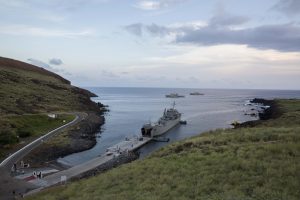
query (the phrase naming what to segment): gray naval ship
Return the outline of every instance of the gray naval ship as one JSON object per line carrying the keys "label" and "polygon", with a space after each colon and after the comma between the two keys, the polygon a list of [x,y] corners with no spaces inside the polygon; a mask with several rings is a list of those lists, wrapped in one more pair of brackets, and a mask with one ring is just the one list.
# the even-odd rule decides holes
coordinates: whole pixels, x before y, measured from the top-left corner
{"label": "gray naval ship", "polygon": [[163,134],[175,126],[180,123],[181,117],[181,113],[178,112],[175,108],[175,101],[173,104],[173,107],[168,109],[165,109],[162,117],[156,122],[154,124],[150,123],[144,124],[142,128],[141,127],[142,136],[147,137],[154,137],[159,136]]}

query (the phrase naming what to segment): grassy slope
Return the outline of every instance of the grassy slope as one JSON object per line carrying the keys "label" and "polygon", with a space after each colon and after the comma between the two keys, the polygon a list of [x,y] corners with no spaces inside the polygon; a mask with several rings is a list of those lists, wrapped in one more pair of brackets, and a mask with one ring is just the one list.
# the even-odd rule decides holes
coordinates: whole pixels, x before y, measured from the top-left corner
{"label": "grassy slope", "polygon": [[40,133],[47,132],[71,121],[74,119],[74,115],[61,114],[59,115],[55,118],[49,118],[49,117],[45,115],[37,114],[38,115],[33,115],[11,116],[7,118],[11,121],[11,122],[15,128],[16,128],[24,133],[29,132],[33,136],[40,135]]}
{"label": "grassy slope", "polygon": [[[80,89],[70,85],[66,80],[57,77],[50,74],[43,74],[38,71],[27,70],[22,68],[16,67],[18,65],[7,66],[6,62],[2,62],[3,58],[0,58],[0,87],[1,85],[0,94],[0,115],[11,114],[38,113],[42,112],[59,111],[82,110],[91,110],[95,109],[95,106],[89,99],[92,94],[85,90]],[[35,70],[40,70],[37,66]],[[14,61],[18,63],[22,62]],[[25,62],[24,65],[28,65]]]}
{"label": "grassy slope", "polygon": [[300,198],[300,100],[276,100],[282,114],[279,118],[264,121],[252,128],[244,128],[212,131],[183,141],[172,144],[154,153],[150,157],[127,164],[92,178],[72,183],[63,188],[58,186],[28,199],[111,199],[115,200],[122,199],[226,199],[230,200],[239,199],[274,199],[295,200]]}
{"label": "grassy slope", "polygon": [[[74,115],[65,114],[61,114],[56,117],[58,118],[53,119],[44,114],[32,114],[28,115],[10,116],[0,122],[1,131],[0,132],[0,144],[1,148],[0,153],[0,160],[6,157],[8,152],[9,152],[15,148],[18,149],[20,145],[22,146],[37,137],[44,134],[73,120],[74,119]],[[20,144],[16,143],[21,142]]]}

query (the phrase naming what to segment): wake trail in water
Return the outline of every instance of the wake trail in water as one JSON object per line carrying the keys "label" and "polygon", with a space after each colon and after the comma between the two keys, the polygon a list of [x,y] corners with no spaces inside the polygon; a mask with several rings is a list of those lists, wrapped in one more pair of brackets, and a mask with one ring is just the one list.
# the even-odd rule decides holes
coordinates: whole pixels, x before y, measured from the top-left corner
{"label": "wake trail in water", "polygon": [[199,117],[205,115],[217,114],[224,113],[230,113],[238,111],[243,111],[240,109],[229,109],[225,110],[216,110],[204,112],[201,112],[190,115],[183,117],[183,120],[188,120]]}

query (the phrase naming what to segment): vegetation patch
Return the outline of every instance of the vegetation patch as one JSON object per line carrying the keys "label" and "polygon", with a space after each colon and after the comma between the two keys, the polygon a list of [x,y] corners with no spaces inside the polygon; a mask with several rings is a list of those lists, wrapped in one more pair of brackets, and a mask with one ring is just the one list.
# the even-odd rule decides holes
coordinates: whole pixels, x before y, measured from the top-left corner
{"label": "vegetation patch", "polygon": [[42,134],[65,124],[71,121],[75,118],[74,115],[61,114],[54,118],[47,116],[49,115],[41,114],[38,114],[34,115],[26,115],[7,117],[10,122],[12,127],[16,129],[16,132],[18,136],[22,137],[23,134],[25,137],[32,136],[38,136]]}
{"label": "vegetation patch", "polygon": [[48,115],[44,114],[30,114],[26,115],[14,115],[8,116],[4,119],[0,119],[0,126],[2,127],[0,130],[0,143],[1,151],[0,155],[4,156],[6,151],[10,149],[15,145],[23,140],[27,141],[36,137],[38,137],[46,133],[71,121],[75,118],[74,115],[70,115],[64,114],[59,115],[55,118],[48,117]]}
{"label": "vegetation patch", "polygon": [[29,155],[25,156],[23,160],[29,163],[35,163],[31,166],[44,166],[46,161],[48,163],[55,161],[58,158],[77,152],[83,151],[92,148],[96,143],[96,137],[95,133],[99,132],[99,124],[103,124],[104,120],[102,116],[97,115],[93,113],[88,113],[90,114],[85,117],[86,118],[75,125],[67,128],[62,131],[54,137],[46,141],[41,145],[32,151]]}
{"label": "vegetation patch", "polygon": [[89,98],[96,95],[84,89],[82,89],[71,85],[70,82],[55,74],[44,69],[22,62],[0,57],[0,99],[1,97],[0,106],[0,115],[13,114],[29,114],[69,111],[89,111],[100,112],[99,107],[94,103]]}

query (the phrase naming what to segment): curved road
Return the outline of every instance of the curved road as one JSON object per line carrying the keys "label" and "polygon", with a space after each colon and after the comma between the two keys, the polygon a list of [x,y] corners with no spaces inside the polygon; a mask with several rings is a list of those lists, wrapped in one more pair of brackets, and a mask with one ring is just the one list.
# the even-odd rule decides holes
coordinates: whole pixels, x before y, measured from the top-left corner
{"label": "curved road", "polygon": [[37,139],[25,146],[8,157],[0,163],[0,167],[2,167],[10,171],[14,163],[18,162],[20,160],[34,149],[40,145],[45,141],[49,140],[52,137],[58,133],[62,130],[71,126],[77,123],[85,118],[87,114],[85,113],[71,113],[73,114],[77,115],[76,116],[74,120],[70,122],[51,131]]}

